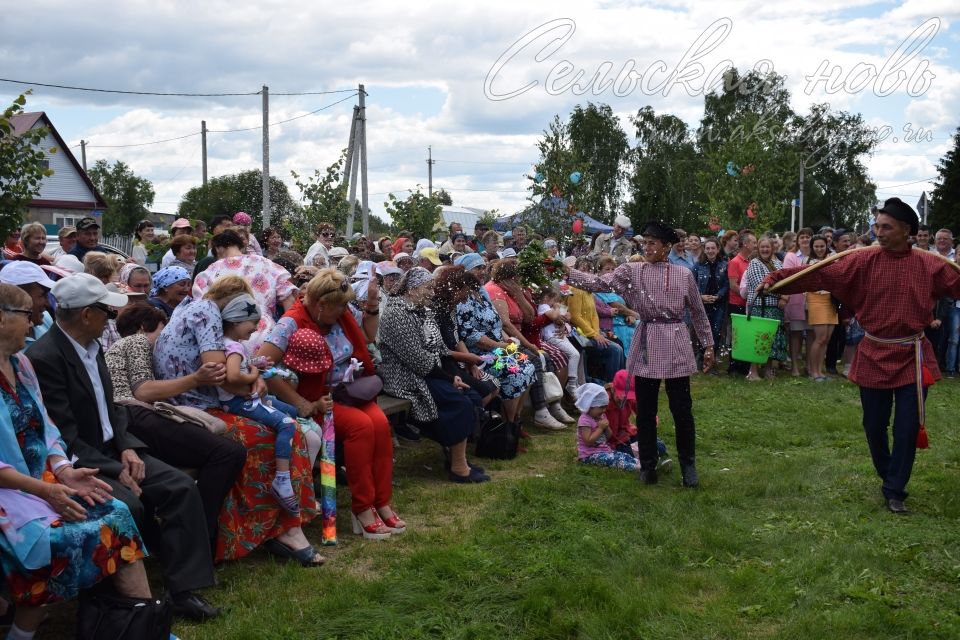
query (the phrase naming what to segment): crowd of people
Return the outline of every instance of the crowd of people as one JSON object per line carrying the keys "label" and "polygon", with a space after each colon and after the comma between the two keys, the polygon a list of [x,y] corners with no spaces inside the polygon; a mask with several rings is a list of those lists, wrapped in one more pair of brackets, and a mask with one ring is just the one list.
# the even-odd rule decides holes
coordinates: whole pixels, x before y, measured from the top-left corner
{"label": "crowd of people", "polygon": [[[502,234],[478,224],[469,236],[458,222],[450,224],[441,238],[340,236],[332,224],[317,225],[314,244],[302,255],[291,249],[278,227],[252,232],[250,215],[240,212],[199,225],[181,217],[172,224],[169,251],[152,264],[148,250],[158,235],[148,219],[137,225],[130,259],[101,244],[99,220],[89,217],[59,231],[57,250],[47,253],[45,227],[31,222],[5,240],[0,280],[0,460],[0,559],[16,611],[12,633],[32,638],[41,606],[73,597],[108,577],[123,596],[150,597],[142,560],[155,555],[175,613],[202,621],[220,612],[198,592],[214,584],[213,563],[242,558],[258,548],[308,568],[325,561],[302,527],[320,517],[324,544],[336,543],[336,501],[324,490],[335,485],[335,465],[344,469],[354,533],[376,541],[403,534],[409,526],[393,505],[394,440],[428,438],[438,443],[446,480],[460,484],[483,484],[492,478],[471,456],[469,444],[492,419],[520,427],[527,401],[533,426],[560,432],[576,422],[577,457],[585,463],[633,471],[650,485],[673,464],[657,431],[657,395],[663,379],[675,425],[682,485],[698,487],[690,376],[710,371],[731,340],[730,314],[753,313],[780,322],[767,363],[729,362],[728,373],[754,381],[773,378],[782,370],[820,382],[851,372],[858,343],[868,334],[861,326],[862,305],[835,276],[816,279],[816,287],[769,290],[774,280],[855,246],[869,246],[876,238],[827,227],[758,235],[748,228],[705,237],[653,221],[630,237],[631,220],[619,215],[610,231],[566,242],[517,226]],[[960,333],[960,305],[944,287],[925,331],[946,376],[956,376]],[[546,288],[526,281],[518,257],[534,246],[566,265]],[[909,239],[916,247],[955,261],[952,233],[918,226]],[[405,423],[392,424],[377,402],[382,395],[410,401]],[[887,497],[905,499],[903,478]]]}

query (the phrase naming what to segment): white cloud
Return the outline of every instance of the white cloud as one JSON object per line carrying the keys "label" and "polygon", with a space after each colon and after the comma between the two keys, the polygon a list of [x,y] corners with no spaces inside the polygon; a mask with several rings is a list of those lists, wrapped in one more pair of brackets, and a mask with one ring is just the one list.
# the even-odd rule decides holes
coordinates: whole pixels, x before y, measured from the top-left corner
{"label": "white cloud", "polygon": [[[661,59],[672,69],[706,27],[728,18],[733,30],[703,62],[706,71],[727,58],[743,70],[766,58],[786,77],[795,109],[802,112],[814,101],[829,100],[833,107],[862,112],[868,120],[900,131],[905,122],[935,130],[936,141],[921,144],[885,143],[868,164],[876,182],[894,184],[927,177],[957,123],[960,74],[955,68],[957,34],[950,29],[960,7],[946,0],[910,0],[897,4],[858,0],[832,0],[813,4],[723,0],[708,4],[680,0],[657,4],[563,0],[546,5],[497,1],[477,5],[424,2],[346,4],[279,2],[239,5],[234,2],[133,2],[74,7],[59,0],[39,0],[6,8],[0,54],[7,63],[4,75],[71,85],[157,91],[254,92],[264,84],[271,86],[271,122],[291,118],[334,101],[341,96],[280,97],[277,92],[350,88],[362,82],[368,86],[368,141],[371,207],[380,212],[384,192],[426,183],[426,146],[432,144],[437,159],[466,161],[435,164],[435,184],[450,189],[456,203],[513,211],[525,205],[525,173],[536,158],[535,141],[555,113],[563,114],[588,101],[610,103],[628,134],[633,134],[627,116],[645,105],[675,113],[695,127],[702,113],[703,97],[676,86],[667,94],[549,93],[543,89],[551,69],[565,59],[589,79],[608,62],[611,78],[632,62],[642,72]],[[65,92],[39,88],[29,105],[46,109],[72,145],[83,138],[97,144],[121,144],[168,138],[197,131],[202,118],[212,130],[260,126],[260,96],[209,98],[144,97]],[[940,32],[923,53],[937,77],[924,96],[879,98],[869,91],[804,94],[805,78],[825,60],[847,74],[860,62],[879,66],[915,27],[932,15],[942,18]],[[290,170],[307,173],[332,163],[347,142],[352,101],[271,129],[271,173],[292,185]],[[173,210],[181,194],[200,181],[199,136],[160,145],[90,150],[89,158],[121,159],[155,182],[159,210]],[[562,48],[540,63],[532,58],[547,40],[520,52],[506,67],[496,86],[504,91],[537,80],[537,87],[512,100],[492,101],[483,95],[484,80],[495,61],[526,32],[560,17],[572,19],[577,28]],[[260,167],[260,131],[209,135],[210,176]],[[442,92],[436,105],[420,95],[427,89]]]}

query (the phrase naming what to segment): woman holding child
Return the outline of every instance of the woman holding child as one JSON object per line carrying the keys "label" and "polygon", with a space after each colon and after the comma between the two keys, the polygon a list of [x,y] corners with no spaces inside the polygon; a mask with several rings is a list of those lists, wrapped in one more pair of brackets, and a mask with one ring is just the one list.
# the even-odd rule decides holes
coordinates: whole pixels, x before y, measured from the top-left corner
{"label": "woman holding child", "polygon": [[[239,275],[224,275],[211,284],[202,299],[186,298],[177,307],[154,344],[154,364],[156,377],[161,380],[175,380],[187,377],[209,365],[219,365],[217,383],[185,390],[173,397],[169,402],[201,409],[227,422],[226,435],[244,444],[247,449],[247,461],[237,481],[226,498],[220,517],[220,535],[217,546],[216,559],[233,559],[243,557],[262,543],[273,554],[298,561],[305,566],[319,566],[324,560],[307,541],[300,525],[311,520],[317,513],[310,462],[302,433],[294,433],[290,465],[290,481],[299,500],[300,512],[297,516],[282,508],[270,491],[275,469],[275,433],[255,421],[223,412],[216,388],[224,384],[227,357],[224,340],[222,311],[234,297],[253,294],[249,284]],[[253,386],[254,395],[261,395],[265,388],[261,378]]]}
{"label": "woman holding child", "polygon": [[[331,390],[342,381],[356,360],[362,369],[354,374],[357,379],[375,374],[365,335],[347,305],[356,296],[346,275],[331,267],[320,271],[304,288],[304,298],[295,302],[266,338],[258,354],[286,366],[299,376],[297,387],[278,377],[271,378],[268,384],[271,391],[283,401],[297,408],[300,416],[316,416],[319,420],[332,408],[337,440],[343,443],[347,477],[351,493],[354,531],[369,539],[382,539],[405,532],[406,524],[392,508],[393,448],[389,423],[375,399],[352,406],[331,400]],[[369,297],[364,308],[364,318],[376,319],[379,312],[379,299]]]}

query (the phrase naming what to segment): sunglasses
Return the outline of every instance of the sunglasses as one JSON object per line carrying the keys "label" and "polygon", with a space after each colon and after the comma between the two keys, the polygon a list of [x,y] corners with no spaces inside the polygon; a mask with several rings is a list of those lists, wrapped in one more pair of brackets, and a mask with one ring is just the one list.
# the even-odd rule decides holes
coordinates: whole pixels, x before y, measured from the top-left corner
{"label": "sunglasses", "polygon": [[115,320],[118,316],[119,312],[115,309],[106,305],[99,303],[95,304],[89,306],[96,309],[101,311],[106,315],[109,320]]}
{"label": "sunglasses", "polygon": [[320,234],[320,236],[326,238],[331,238],[335,237],[335,234],[331,232],[324,232]]}
{"label": "sunglasses", "polygon": [[33,311],[29,309],[22,309],[9,307],[3,306],[5,307],[0,307],[3,311],[20,314],[22,314],[28,318],[32,317]]}

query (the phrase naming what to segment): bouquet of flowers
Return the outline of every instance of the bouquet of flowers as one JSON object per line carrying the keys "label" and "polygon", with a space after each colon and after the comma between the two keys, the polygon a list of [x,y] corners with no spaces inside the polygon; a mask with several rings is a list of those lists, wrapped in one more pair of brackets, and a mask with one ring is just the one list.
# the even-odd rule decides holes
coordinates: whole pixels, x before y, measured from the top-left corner
{"label": "bouquet of flowers", "polygon": [[533,241],[518,255],[518,271],[521,284],[535,292],[550,288],[552,280],[557,273],[563,274],[564,266],[562,262],[549,256],[540,241]]}

